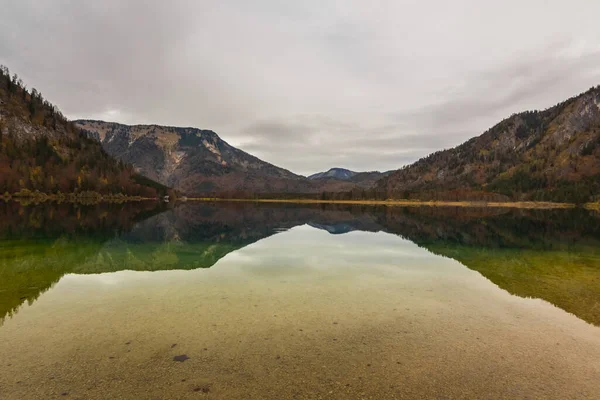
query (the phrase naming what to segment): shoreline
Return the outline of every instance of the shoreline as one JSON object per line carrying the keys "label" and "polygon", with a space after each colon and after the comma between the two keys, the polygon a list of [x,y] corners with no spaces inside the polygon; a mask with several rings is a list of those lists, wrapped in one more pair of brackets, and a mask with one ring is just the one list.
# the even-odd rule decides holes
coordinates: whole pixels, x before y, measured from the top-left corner
{"label": "shoreline", "polygon": [[158,198],[150,198],[138,196],[130,196],[121,194],[113,195],[102,195],[98,194],[94,195],[78,195],[74,193],[48,194],[39,193],[41,194],[27,195],[21,195],[15,194],[9,195],[0,195],[0,201],[8,202],[12,201],[27,205],[30,204],[36,204],[48,202],[65,203],[93,204],[104,203],[119,203],[130,202],[153,201],[158,201]]}
{"label": "shoreline", "polygon": [[[580,207],[592,211],[600,211],[600,202],[592,202],[579,205],[572,203],[526,201],[511,201],[507,202],[489,201],[438,201],[432,200],[428,201],[412,200],[333,200],[311,199],[250,199],[203,197],[184,197],[173,199],[174,201],[211,202],[231,202],[309,204],[328,204],[386,206],[405,207],[438,207],[495,208],[544,209],[571,209]],[[0,194],[0,201],[14,201],[25,204],[49,202],[94,204],[99,203],[116,203],[150,201],[158,201],[160,198],[151,198],[119,194],[103,195],[96,193],[92,195],[88,194],[84,195],[72,193],[48,194],[40,193],[31,195],[9,194],[8,196]]]}
{"label": "shoreline", "polygon": [[[330,200],[308,199],[238,199],[216,198],[188,198],[184,201],[225,202],[243,202],[266,203],[314,204],[335,204],[358,205],[378,205],[391,206],[414,207],[426,206],[427,207],[480,207],[503,208],[542,209],[570,209],[578,207],[576,204],[570,203],[542,202],[525,201],[509,202],[464,201],[426,201],[404,200]],[[589,210],[600,210],[600,203],[588,203],[582,206]]]}

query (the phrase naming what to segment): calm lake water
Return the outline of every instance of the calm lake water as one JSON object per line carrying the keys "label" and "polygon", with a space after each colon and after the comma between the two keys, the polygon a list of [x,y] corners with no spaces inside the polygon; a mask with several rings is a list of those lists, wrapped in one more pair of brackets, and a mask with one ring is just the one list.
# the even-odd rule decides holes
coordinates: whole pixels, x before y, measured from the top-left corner
{"label": "calm lake water", "polygon": [[600,214],[581,210],[534,211],[494,209],[315,206],[189,203],[178,205],[135,204],[104,206],[25,206],[1,203],[0,212],[0,399],[113,399],[194,399],[198,398],[243,399],[543,398],[564,399],[600,398]]}

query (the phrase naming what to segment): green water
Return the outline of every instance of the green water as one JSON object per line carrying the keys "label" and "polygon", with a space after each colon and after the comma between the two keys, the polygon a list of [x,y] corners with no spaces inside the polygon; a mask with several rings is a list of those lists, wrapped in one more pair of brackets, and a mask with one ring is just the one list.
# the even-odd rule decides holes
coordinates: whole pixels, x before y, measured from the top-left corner
{"label": "green water", "polygon": [[600,215],[586,210],[533,211],[492,209],[277,205],[186,203],[179,205],[135,204],[103,206],[46,205],[23,207],[15,203],[1,203],[0,208],[0,354],[6,354],[0,367],[0,397],[17,399],[71,396],[75,398],[335,398],[521,398],[594,398],[600,388]]}

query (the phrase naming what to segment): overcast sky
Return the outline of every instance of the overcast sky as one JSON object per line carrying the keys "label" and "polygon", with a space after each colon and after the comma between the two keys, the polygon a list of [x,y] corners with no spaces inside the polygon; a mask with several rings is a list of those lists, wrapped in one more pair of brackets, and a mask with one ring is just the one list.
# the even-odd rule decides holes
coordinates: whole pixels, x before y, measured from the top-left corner
{"label": "overcast sky", "polygon": [[594,0],[442,0],[434,1],[224,0],[206,1],[97,0],[0,0],[0,62],[19,74],[30,87],[36,87],[70,118],[94,118],[126,123],[152,123],[213,129],[226,141],[265,160],[304,175],[336,166],[359,170],[393,170],[436,150],[451,147],[479,134],[514,112],[551,106],[600,83],[600,1]]}

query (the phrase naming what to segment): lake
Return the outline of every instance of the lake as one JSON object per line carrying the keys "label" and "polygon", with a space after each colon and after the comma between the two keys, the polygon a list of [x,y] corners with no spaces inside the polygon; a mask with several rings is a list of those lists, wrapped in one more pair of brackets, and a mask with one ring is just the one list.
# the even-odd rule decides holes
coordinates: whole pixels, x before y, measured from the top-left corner
{"label": "lake", "polygon": [[118,398],[145,399],[277,399],[512,398],[597,399],[600,395],[600,213],[583,210],[548,210],[271,204],[190,202],[176,205],[151,203],[85,206],[0,204],[0,399],[95,399]]}

